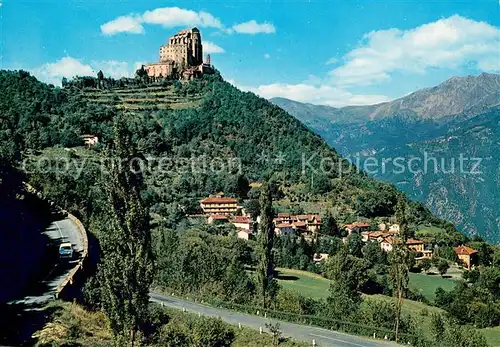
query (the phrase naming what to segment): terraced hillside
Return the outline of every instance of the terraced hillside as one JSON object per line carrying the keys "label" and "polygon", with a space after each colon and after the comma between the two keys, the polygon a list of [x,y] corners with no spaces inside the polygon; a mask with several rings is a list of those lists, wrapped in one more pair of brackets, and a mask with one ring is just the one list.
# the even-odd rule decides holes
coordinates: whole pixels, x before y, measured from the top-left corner
{"label": "terraced hillside", "polygon": [[202,104],[203,96],[199,94],[180,95],[176,90],[175,85],[166,85],[164,86],[150,86],[126,88],[122,88],[107,90],[85,89],[81,91],[82,95],[89,101],[95,103],[107,106],[113,106],[117,109],[124,110],[149,111],[173,109],[174,110],[192,108],[198,107]]}

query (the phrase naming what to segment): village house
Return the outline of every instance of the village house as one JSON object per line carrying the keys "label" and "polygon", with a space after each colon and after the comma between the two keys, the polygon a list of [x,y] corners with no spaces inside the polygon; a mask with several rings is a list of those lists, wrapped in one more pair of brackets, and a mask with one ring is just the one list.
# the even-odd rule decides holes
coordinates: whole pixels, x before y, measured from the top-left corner
{"label": "village house", "polygon": [[383,238],[384,239],[380,242],[380,246],[383,251],[387,252],[391,252],[393,249],[394,245],[396,245],[398,241],[395,237],[391,236],[390,236]]}
{"label": "village house", "polygon": [[241,239],[243,239],[247,241],[254,238],[253,236],[253,232],[249,231],[251,230],[242,229],[238,229],[237,232],[237,237]]}
{"label": "village house", "polygon": [[321,216],[314,214],[307,214],[295,215],[287,213],[278,213],[277,217],[273,219],[276,229],[280,224],[284,228],[291,227],[295,232],[300,233],[307,233],[312,234],[316,233],[320,230],[321,224]]}
{"label": "village house", "polygon": [[87,147],[91,147],[97,145],[99,141],[98,137],[94,135],[86,134],[80,136],[84,143]]}
{"label": "village house", "polygon": [[231,222],[237,229],[250,230],[254,229],[253,228],[253,223],[249,217],[239,216],[235,216]]}
{"label": "village house", "polygon": [[239,209],[238,202],[236,199],[228,197],[224,197],[224,193],[220,193],[220,194],[206,198],[200,201],[200,206],[204,213],[208,214],[229,215],[235,213]]}
{"label": "village house", "polygon": [[360,233],[365,232],[370,230],[370,225],[366,223],[361,223],[360,222],[356,223],[348,224],[344,225],[344,229],[348,232],[348,235],[351,235],[353,233]]}
{"label": "village house", "polygon": [[406,243],[409,249],[415,252],[424,252],[424,242],[420,240],[412,239],[408,239]]}
{"label": "village house", "polygon": [[219,224],[228,223],[229,221],[229,220],[228,216],[224,215],[210,215],[207,220],[208,224]]}
{"label": "village house", "polygon": [[457,247],[455,248],[455,252],[457,255],[460,261],[462,261],[465,266],[468,270],[470,270],[472,266],[476,264],[477,258],[477,251],[471,248],[462,245],[462,246]]}
{"label": "village house", "polygon": [[[415,259],[422,258],[428,258],[432,257],[432,251],[425,250],[425,244],[423,241],[414,239],[407,239],[406,245],[410,250],[417,253],[417,258]],[[383,239],[379,241],[381,249],[387,252],[391,252],[395,245],[399,244],[403,241],[401,239],[394,236],[388,236],[383,238]]]}
{"label": "village house", "polygon": [[313,262],[315,263],[324,262],[327,260],[328,260],[329,254],[327,253],[315,253],[313,258]]}
{"label": "village house", "polygon": [[309,233],[315,233],[319,231],[321,226],[321,216],[319,215],[306,214],[304,215],[298,215],[294,216],[296,221],[295,223],[300,222],[305,223],[306,228]]}
{"label": "village house", "polygon": [[400,232],[400,228],[399,224],[393,224],[389,225],[384,223],[382,223],[378,225],[380,231],[393,232],[398,233]]}
{"label": "village house", "polygon": [[292,224],[290,223],[278,223],[280,224],[275,224],[275,232],[276,234],[281,236],[294,234],[295,233],[295,229],[294,229]]}
{"label": "village house", "polygon": [[372,231],[374,232],[368,231],[364,231],[366,232],[361,232],[363,242],[373,241],[382,242],[383,239],[390,236],[396,236],[398,232],[391,231],[393,232],[387,231]]}

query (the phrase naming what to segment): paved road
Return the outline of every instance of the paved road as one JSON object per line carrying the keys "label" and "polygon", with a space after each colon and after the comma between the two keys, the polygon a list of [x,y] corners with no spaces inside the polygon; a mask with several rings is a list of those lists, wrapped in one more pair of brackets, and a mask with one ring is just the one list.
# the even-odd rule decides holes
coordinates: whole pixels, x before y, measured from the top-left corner
{"label": "paved road", "polygon": [[207,316],[218,317],[231,324],[238,325],[238,323],[257,330],[261,327],[266,331],[265,324],[270,322],[274,323],[279,322],[283,336],[312,343],[313,338],[318,346],[340,347],[389,347],[400,346],[392,342],[378,341],[337,332],[315,327],[295,324],[262,317],[249,315],[212,307],[192,302],[169,296],[162,295],[155,293],[150,293],[151,301],[162,304],[169,307],[180,309],[184,308],[188,311],[198,313]]}
{"label": "paved road", "polygon": [[[48,242],[53,244],[49,249],[53,252],[57,253],[58,245],[64,242],[71,242],[73,246],[74,254],[73,260],[56,262],[51,270],[45,277],[38,287],[31,293],[23,298],[10,302],[16,304],[25,304],[28,306],[35,304],[42,304],[54,298],[57,287],[62,283],[72,269],[80,260],[81,254],[83,250],[83,240],[77,228],[69,218],[65,218],[51,223],[47,229],[42,233],[48,237]],[[56,257],[53,258],[57,261]]]}

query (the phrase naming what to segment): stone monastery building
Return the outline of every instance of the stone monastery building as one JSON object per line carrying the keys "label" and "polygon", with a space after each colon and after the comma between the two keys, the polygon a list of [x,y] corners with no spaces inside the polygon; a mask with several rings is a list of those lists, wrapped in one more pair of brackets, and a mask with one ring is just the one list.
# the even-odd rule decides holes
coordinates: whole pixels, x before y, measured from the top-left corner
{"label": "stone monastery building", "polygon": [[149,77],[156,78],[176,77],[185,79],[189,79],[200,76],[204,74],[213,74],[214,70],[211,65],[210,58],[208,54],[204,63],[203,60],[203,48],[200,31],[196,28],[183,30],[172,36],[168,40],[167,45],[161,46],[159,50],[160,61],[156,63],[153,63],[143,66]]}

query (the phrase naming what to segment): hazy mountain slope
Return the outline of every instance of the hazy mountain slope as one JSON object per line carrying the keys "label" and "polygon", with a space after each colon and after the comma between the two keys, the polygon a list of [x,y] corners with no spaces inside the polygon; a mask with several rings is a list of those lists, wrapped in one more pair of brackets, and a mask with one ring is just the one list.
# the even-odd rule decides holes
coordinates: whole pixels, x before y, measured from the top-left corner
{"label": "hazy mountain slope", "polygon": [[283,98],[275,98],[271,101],[283,108],[307,124],[316,124],[324,126],[331,123],[356,123],[390,117],[397,117],[401,118],[442,120],[454,115],[471,116],[486,112],[489,108],[500,104],[500,75],[483,73],[477,76],[453,77],[437,86],[416,91],[404,97],[388,102],[375,105],[361,106],[350,106],[339,108],[301,103]]}
{"label": "hazy mountain slope", "polygon": [[406,158],[434,151],[448,161],[462,154],[467,157],[478,155],[492,158],[482,162],[485,167],[485,174],[481,176],[461,175],[457,173],[406,177],[375,170],[372,175],[399,185],[412,197],[424,202],[438,214],[456,223],[460,229],[470,234],[477,233],[487,236],[491,240],[500,241],[497,218],[500,214],[498,186],[498,162],[500,155],[495,149],[500,145],[500,136],[498,132],[498,107],[500,100],[500,75],[482,74],[478,76],[454,77],[435,87],[417,91],[401,99],[379,105],[336,108],[303,104],[278,97],[272,101],[302,121],[342,154],[362,162],[370,155],[379,161],[399,156]]}
{"label": "hazy mountain slope", "polygon": [[[387,147],[373,156],[379,159],[404,157],[407,164],[411,158],[416,158],[413,172],[407,169],[403,173],[390,161],[384,173],[381,169],[372,176],[394,183],[406,192],[410,198],[417,199],[423,202],[440,216],[455,223],[460,229],[468,234],[478,233],[493,242],[500,243],[500,156],[497,151],[500,146],[500,110],[499,108],[465,121],[458,125],[450,125],[446,131],[442,128],[444,135],[398,146]],[[463,163],[461,168],[460,157]]]}

